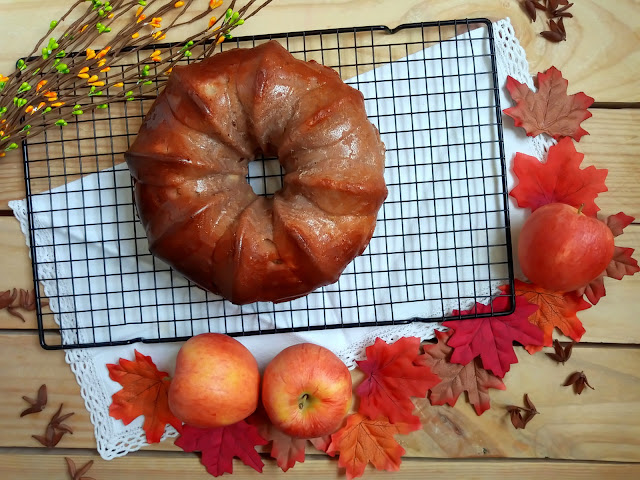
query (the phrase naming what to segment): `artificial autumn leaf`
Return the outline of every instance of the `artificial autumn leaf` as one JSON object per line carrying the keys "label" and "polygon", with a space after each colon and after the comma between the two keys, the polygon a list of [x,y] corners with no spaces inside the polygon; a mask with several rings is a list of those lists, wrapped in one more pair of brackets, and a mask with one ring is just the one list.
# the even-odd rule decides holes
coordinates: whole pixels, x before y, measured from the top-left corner
{"label": "artificial autumn leaf", "polygon": [[308,439],[293,438],[278,429],[272,424],[264,411],[260,409],[255,412],[246,421],[255,426],[260,437],[271,443],[270,456],[277,460],[277,465],[285,472],[294,466],[296,462],[304,463],[305,457],[305,448],[308,440],[319,450],[326,452],[331,440],[330,436]]}
{"label": "artificial autumn leaf", "polygon": [[434,386],[440,381],[439,377],[433,374],[428,366],[419,361],[420,351],[420,339],[416,337],[403,337],[390,345],[377,337],[374,344],[366,348],[366,359],[357,362],[359,367],[366,375],[365,379],[361,382],[356,391],[360,398],[359,413],[372,419],[382,416],[389,418],[391,423],[402,422],[413,422],[418,419],[412,413],[414,405],[410,397],[426,397],[428,390]]}
{"label": "artificial autumn leaf", "polygon": [[[582,297],[574,292],[561,292],[551,291],[533,284],[515,279],[515,290],[516,298],[523,298],[528,302],[539,307],[529,318],[530,322],[540,328],[544,335],[544,344],[530,344],[525,346],[528,352],[532,354],[541,350],[543,346],[551,346],[553,341],[552,335],[554,328],[559,328],[563,334],[579,342],[585,330],[576,313],[591,307]],[[508,286],[502,286],[501,289],[504,293],[508,293]]]}
{"label": "artificial autumn leaf", "polygon": [[38,390],[36,399],[32,399],[26,396],[24,396],[21,398],[32,406],[26,409],[21,412],[20,417],[22,417],[34,413],[41,412],[45,407],[47,403],[47,388],[45,384],[42,384]]}
{"label": "artificial autumn leaf", "polygon": [[598,194],[608,190],[604,182],[608,173],[608,169],[596,169],[593,165],[581,170],[580,165],[584,157],[582,153],[577,152],[571,139],[565,138],[549,149],[547,160],[544,164],[533,157],[520,153],[516,154],[513,164],[513,170],[520,182],[511,190],[510,194],[521,208],[529,208],[533,211],[542,206],[551,203],[565,203],[578,208],[583,205],[582,212],[586,215],[595,216],[599,209],[594,201]]}
{"label": "artificial autumn leaf", "polygon": [[347,480],[362,476],[367,464],[370,463],[378,470],[396,471],[400,469],[401,458],[405,451],[397,442],[394,437],[397,434],[407,434],[422,427],[419,422],[391,424],[385,417],[373,420],[357,413],[348,416],[345,426],[331,435],[331,443],[328,448],[327,453],[332,456],[339,452],[339,466],[346,469]]}
{"label": "artificial autumn leaf", "polygon": [[574,391],[576,394],[580,395],[584,389],[585,385],[594,390],[596,390],[589,383],[586,376],[583,372],[574,372],[569,376],[563,385],[568,386],[573,385]]}
{"label": "artificial autumn leaf", "polygon": [[[567,95],[568,81],[562,77],[562,73],[556,67],[552,67],[543,73],[539,73],[537,78],[538,88],[536,92],[531,91],[529,87],[508,76],[506,86],[516,105],[503,111],[515,120],[515,126],[524,128],[528,136],[537,136],[542,133],[546,133],[556,139],[564,137],[571,137],[577,141],[589,133],[580,126],[581,122],[593,116],[587,109],[593,104],[594,99],[581,92],[574,95]],[[550,34],[561,40],[565,39],[564,25],[560,26],[550,19]]]}
{"label": "artificial autumn leaf", "polygon": [[[523,298],[515,296],[515,312],[509,315],[492,316],[470,319],[447,321],[442,325],[455,330],[447,344],[455,349],[451,357],[451,362],[465,365],[471,362],[477,355],[481,358],[483,367],[502,379],[511,366],[518,361],[512,345],[513,341],[526,345],[541,345],[543,341],[542,333],[537,327],[529,322],[528,318],[538,309],[537,305],[532,305]],[[502,295],[497,297],[488,305],[477,303],[471,310],[460,312],[454,310],[452,315],[485,314],[508,311],[509,307],[509,296]]]}
{"label": "artificial autumn leaf", "polygon": [[505,390],[506,386],[500,379],[483,368],[477,358],[465,365],[449,362],[453,348],[447,345],[447,341],[452,336],[452,331],[446,332],[434,331],[439,343],[423,346],[425,355],[421,358],[442,381],[430,389],[429,398],[432,405],[442,405],[447,404],[454,406],[459,396],[466,391],[468,402],[474,406],[477,416],[490,408],[490,398],[488,390],[490,388]]}
{"label": "artificial autumn leaf", "polygon": [[[612,260],[603,273],[588,284],[578,289],[576,292],[579,296],[585,295],[593,305],[597,304],[600,299],[606,295],[606,290],[604,284],[604,277],[607,276],[615,279],[620,280],[626,275],[633,275],[640,270],[638,263],[632,256],[635,249],[615,246]],[[605,222],[610,229],[614,237],[622,235],[625,228],[633,222],[635,218],[620,212],[606,218]]]}
{"label": "artificial autumn leaf", "polygon": [[554,353],[546,353],[546,356],[554,360],[558,363],[562,363],[564,365],[566,361],[568,361],[571,356],[573,346],[575,342],[572,342],[564,348],[557,339],[553,341]]}
{"label": "artificial autumn leaf", "polygon": [[219,476],[225,473],[233,473],[233,458],[237,457],[246,465],[261,473],[264,465],[259,454],[255,450],[255,445],[264,445],[269,443],[259,435],[256,427],[243,420],[237,423],[223,427],[205,429],[184,425],[180,437],[175,441],[175,445],[187,452],[202,452],[201,462],[212,476]]}
{"label": "artificial autumn leaf", "polygon": [[170,383],[167,372],[159,371],[149,356],[146,356],[135,350],[135,362],[120,358],[119,364],[108,364],[109,375],[112,380],[121,384],[124,387],[113,395],[109,411],[110,416],[123,421],[126,426],[141,415],[145,416],[143,425],[148,443],[159,443],[167,423],[180,431],[182,424],[170,411],[168,403],[168,390]]}

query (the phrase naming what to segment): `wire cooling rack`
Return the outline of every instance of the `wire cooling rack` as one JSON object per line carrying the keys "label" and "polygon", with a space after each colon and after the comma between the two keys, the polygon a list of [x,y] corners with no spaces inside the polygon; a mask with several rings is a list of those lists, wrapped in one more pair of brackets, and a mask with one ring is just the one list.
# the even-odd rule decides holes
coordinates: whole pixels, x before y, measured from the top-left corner
{"label": "wire cooling rack", "polygon": [[[275,38],[298,58],[317,61],[337,70],[345,81],[363,92],[369,118],[378,128],[387,148],[386,178],[389,195],[379,215],[377,229],[367,250],[346,268],[338,283],[318,290],[301,299],[279,304],[264,303],[236,306],[193,285],[149,254],[145,234],[136,216],[131,180],[123,158],[154,98],[118,104],[27,140],[24,145],[27,209],[41,346],[52,349],[182,340],[206,331],[246,335],[473,317],[460,312],[478,302],[486,303],[499,284],[513,285],[505,164],[493,34],[489,20],[471,20],[410,24],[391,29],[379,26],[289,33],[238,38],[220,45],[220,50],[253,46]],[[250,163],[248,181],[258,194],[271,195],[282,186],[282,173],[277,159],[264,158]],[[139,50],[121,69],[136,63],[150,53]],[[39,306],[48,297],[51,308]]]}

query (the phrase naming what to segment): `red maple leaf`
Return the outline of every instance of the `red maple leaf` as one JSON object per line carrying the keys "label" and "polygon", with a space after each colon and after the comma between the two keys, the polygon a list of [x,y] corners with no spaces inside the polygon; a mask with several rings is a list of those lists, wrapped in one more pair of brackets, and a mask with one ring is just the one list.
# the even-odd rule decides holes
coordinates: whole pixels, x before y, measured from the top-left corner
{"label": "red maple leaf", "polygon": [[326,452],[331,441],[330,436],[307,439],[294,438],[277,429],[269,420],[265,412],[261,408],[247,419],[248,423],[256,426],[258,434],[264,439],[271,443],[270,456],[277,460],[277,465],[285,472],[294,466],[298,462],[303,463],[305,459],[305,449],[308,441],[319,450]]}
{"label": "red maple leaf", "polygon": [[429,398],[432,405],[442,405],[447,404],[454,406],[459,396],[466,391],[468,402],[474,406],[477,416],[490,408],[489,388],[505,390],[506,386],[500,379],[483,368],[477,358],[465,365],[451,363],[450,358],[453,348],[446,344],[453,333],[436,331],[435,334],[438,340],[438,344],[424,345],[424,353],[423,360],[442,381],[430,389]]}
{"label": "red maple leaf", "polygon": [[[529,318],[530,322],[542,330],[544,337],[544,346],[551,346],[553,342],[552,336],[554,328],[559,328],[563,334],[578,342],[586,331],[577,316],[577,312],[590,308],[590,304],[579,295],[574,292],[567,293],[551,291],[533,284],[515,280],[515,288],[516,298],[523,298],[528,302],[539,307]],[[527,351],[532,354],[541,350],[543,345],[537,344],[526,345]],[[504,292],[508,293],[508,286],[500,287]]]}
{"label": "red maple leaf", "polygon": [[[602,274],[588,284],[576,291],[579,296],[585,295],[593,305],[597,304],[600,299],[606,295],[606,290],[604,284],[604,277],[607,276],[615,279],[620,280],[626,275],[632,275],[640,271],[637,260],[631,257],[635,249],[615,246],[614,254],[610,263]],[[622,235],[624,229],[636,219],[623,213],[623,212],[608,217],[605,222],[609,227],[615,237]]]}
{"label": "red maple leaf", "polygon": [[[543,341],[542,333],[539,328],[529,322],[528,318],[537,310],[537,306],[531,304],[521,297],[516,297],[515,312],[509,315],[449,321],[445,321],[442,325],[455,330],[447,344],[455,349],[451,357],[451,362],[465,365],[471,362],[477,355],[481,358],[483,367],[502,379],[511,366],[518,361],[512,345],[513,341],[519,342],[523,345],[541,345]],[[507,311],[509,306],[509,297],[502,295],[497,297],[488,305],[478,303],[470,310],[461,312],[453,311],[452,315],[488,314]]]}
{"label": "red maple leaf", "polygon": [[361,382],[356,391],[360,398],[359,413],[373,419],[383,416],[388,418],[392,423],[401,422],[413,422],[418,419],[412,415],[414,405],[410,397],[426,397],[428,390],[441,380],[431,372],[430,368],[419,361],[420,351],[420,339],[416,337],[403,337],[390,345],[377,337],[374,344],[366,348],[366,360],[357,362],[359,367],[366,375],[365,379]]}
{"label": "red maple leaf", "polygon": [[401,463],[401,458],[405,451],[397,442],[394,437],[397,434],[407,434],[422,427],[419,422],[407,423],[391,423],[384,417],[374,420],[367,418],[357,412],[347,417],[346,425],[331,436],[331,443],[328,448],[327,453],[332,456],[339,452],[339,466],[346,469],[347,480],[362,476],[367,463],[371,463],[377,470],[398,471]]}
{"label": "red maple leaf", "polygon": [[593,104],[594,99],[581,92],[570,97],[567,93],[568,81],[562,77],[562,73],[553,66],[544,73],[538,73],[538,92],[531,91],[528,86],[519,82],[508,75],[506,86],[517,106],[506,109],[504,113],[513,118],[517,127],[524,127],[528,136],[534,137],[542,133],[546,133],[556,139],[563,137],[571,137],[577,141],[589,133],[580,126],[581,122],[593,116],[587,109]]}
{"label": "red maple leaf", "polygon": [[584,157],[582,153],[577,152],[571,139],[565,138],[549,149],[548,156],[546,163],[539,162],[536,158],[517,152],[513,165],[513,170],[519,181],[518,185],[511,190],[510,195],[515,198],[519,207],[524,208],[529,208],[533,211],[544,205],[555,202],[568,204],[577,208],[584,204],[582,212],[587,215],[595,216],[599,209],[594,201],[599,193],[608,191],[604,182],[608,172],[606,169],[596,169],[593,165],[581,170],[580,165]]}
{"label": "red maple leaf", "polygon": [[109,413],[111,417],[122,420],[126,426],[141,415],[145,415],[143,428],[146,433],[147,443],[159,443],[167,423],[180,431],[183,424],[171,412],[168,405],[168,391],[170,383],[167,372],[159,371],[150,357],[135,351],[135,362],[120,358],[118,364],[107,364],[110,378],[124,387],[112,396],[112,403],[109,408]]}
{"label": "red maple leaf", "polygon": [[259,454],[255,449],[255,445],[264,445],[269,443],[259,435],[256,427],[243,420],[237,423],[223,427],[204,429],[190,426],[185,424],[180,436],[174,443],[187,452],[202,452],[201,462],[212,476],[219,476],[225,473],[233,473],[233,458],[237,457],[246,465],[261,473],[264,465]]}

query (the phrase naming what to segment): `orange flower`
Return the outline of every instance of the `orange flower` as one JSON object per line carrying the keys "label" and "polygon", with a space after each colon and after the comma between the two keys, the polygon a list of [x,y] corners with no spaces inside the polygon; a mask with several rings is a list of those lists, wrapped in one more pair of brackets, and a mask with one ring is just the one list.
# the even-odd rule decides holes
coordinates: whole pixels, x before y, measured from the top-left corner
{"label": "orange flower", "polygon": [[135,16],[135,17],[139,17],[142,12],[143,12],[144,8],[145,7],[140,6],[137,10]]}
{"label": "orange flower", "polygon": [[106,61],[106,59],[104,58],[99,61],[98,60],[97,67],[101,67],[105,65]]}
{"label": "orange flower", "polygon": [[83,33],[85,32],[89,25],[88,24],[84,25],[81,29],[80,32]]}
{"label": "orange flower", "polygon": [[217,44],[221,44],[223,41],[224,43],[225,37],[221,35],[218,39],[216,43]]}
{"label": "orange flower", "polygon": [[217,20],[218,19],[214,16],[212,16],[209,21],[208,28],[210,28],[214,25]]}
{"label": "orange flower", "polygon": [[53,108],[57,108],[62,106],[66,103],[64,102],[56,102],[51,105]]}
{"label": "orange flower", "polygon": [[31,113],[32,115],[34,111],[34,107],[31,105],[30,105],[26,107],[25,110],[26,113]]}
{"label": "orange flower", "polygon": [[150,25],[154,28],[160,28],[161,26],[162,17],[153,17],[150,23]]}
{"label": "orange flower", "polygon": [[46,98],[47,96],[48,101],[53,102],[57,100],[58,98],[57,94],[56,92],[48,91],[43,94]]}
{"label": "orange flower", "polygon": [[88,67],[83,67],[80,71],[77,76],[82,79],[87,79],[89,78],[89,74],[86,72],[90,71]]}
{"label": "orange flower", "polygon": [[111,67],[108,66],[100,70],[100,72],[105,73],[109,71],[110,71]]}
{"label": "orange flower", "polygon": [[135,39],[139,37],[139,33],[137,32],[133,34],[132,33],[132,38]]}
{"label": "orange flower", "polygon": [[177,1],[174,5],[175,8],[179,8],[183,6],[184,6],[184,1]]}
{"label": "orange flower", "polygon": [[159,56],[161,53],[161,51],[159,50],[155,50],[150,56],[151,58]]}
{"label": "orange flower", "polygon": [[121,88],[125,85],[124,84],[123,82],[119,82],[113,85],[113,87],[116,87]]}
{"label": "orange flower", "polygon": [[174,67],[170,68],[163,73],[167,75],[170,74],[172,72],[173,68]]}
{"label": "orange flower", "polygon": [[209,5],[210,9],[214,9],[222,5],[224,1],[220,0],[210,0]]}
{"label": "orange flower", "polygon": [[9,78],[1,74],[0,75],[0,82],[6,82]]}
{"label": "orange flower", "polygon": [[43,108],[46,104],[45,102],[41,102],[36,109],[37,110],[39,110]]}
{"label": "orange flower", "polygon": [[107,46],[96,55],[96,58],[100,59],[105,57],[108,52],[111,48],[111,46]]}
{"label": "orange flower", "polygon": [[46,86],[47,80],[41,80],[36,86],[36,92],[38,92],[45,84]]}
{"label": "orange flower", "polygon": [[146,15],[142,14],[138,17],[136,24],[137,23],[139,23],[145,20],[146,19]]}
{"label": "orange flower", "polygon": [[93,75],[88,79],[88,83],[96,82],[98,80],[98,76],[97,75]]}
{"label": "orange flower", "polygon": [[94,50],[89,48],[87,48],[86,51],[86,55],[87,61],[96,57],[96,54]]}
{"label": "orange flower", "polygon": [[103,81],[96,81],[94,82],[90,82],[89,84],[90,86],[103,87],[105,86],[105,82]]}

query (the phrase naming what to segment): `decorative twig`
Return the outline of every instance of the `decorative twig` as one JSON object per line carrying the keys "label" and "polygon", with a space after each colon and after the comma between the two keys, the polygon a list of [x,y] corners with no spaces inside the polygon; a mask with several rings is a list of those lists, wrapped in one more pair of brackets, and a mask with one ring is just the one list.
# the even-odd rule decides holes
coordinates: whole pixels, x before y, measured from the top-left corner
{"label": "decorative twig", "polygon": [[[217,45],[232,37],[230,32],[269,4],[273,0],[249,0],[240,8],[236,9],[237,0],[231,0],[221,17],[211,16],[211,12],[223,6],[223,0],[210,0],[203,12],[194,13],[196,0],[116,0],[103,2],[99,0],[77,0],[60,19],[50,22],[48,33],[38,41],[30,54],[16,63],[16,70],[8,76],[0,75],[0,156],[11,150],[17,149],[20,140],[56,126],[65,127],[70,119],[96,109],[108,108],[109,104],[142,98],[164,85],[173,67],[182,59],[191,57],[193,48],[202,46],[202,52],[197,58],[203,58],[213,54]],[[150,56],[115,73],[110,69],[117,65],[126,57],[161,42],[170,30],[187,25],[210,16],[207,28],[168,48],[155,48]],[[63,30],[63,25],[71,14],[83,12]],[[131,19],[116,31],[118,19]],[[98,43],[103,43],[101,48],[91,47]]]}
{"label": "decorative twig", "polygon": [[589,383],[586,376],[583,371],[579,372],[576,371],[569,376],[563,385],[568,386],[573,385],[574,392],[579,395],[583,392],[586,385],[593,390],[596,390]]}
{"label": "decorative twig", "polygon": [[571,342],[570,344],[563,348],[558,340],[554,340],[553,345],[554,349],[554,353],[546,353],[547,356],[555,361],[564,365],[566,361],[568,361],[571,356],[573,345],[574,347],[575,342]]}
{"label": "decorative twig", "polygon": [[21,397],[32,406],[21,412],[20,417],[23,417],[30,414],[40,412],[44,409],[47,403],[47,388],[45,384],[40,386],[40,387],[37,393],[37,399],[32,399],[26,396]]}
{"label": "decorative twig", "polygon": [[92,466],[94,462],[93,460],[88,461],[86,464],[79,469],[77,469],[74,461],[68,457],[64,457],[67,464],[68,472],[71,480],[96,480],[91,477],[84,476],[89,470]]}
{"label": "decorative twig", "polygon": [[[25,319],[18,309],[22,309],[26,311],[32,311],[36,310],[36,299],[35,290],[28,291],[23,289],[18,290],[14,288],[0,293],[0,310],[6,309],[10,315],[19,318],[25,323]],[[42,301],[40,306],[48,305],[48,301]]]}
{"label": "decorative twig", "polygon": [[40,435],[32,435],[32,437],[46,447],[51,448],[55,447],[66,433],[72,434],[73,430],[67,425],[61,422],[63,422],[74,414],[74,412],[68,413],[64,415],[61,415],[63,404],[61,404],[59,408],[53,416],[46,428],[44,436]]}
{"label": "decorative twig", "polygon": [[539,413],[527,393],[524,396],[524,402],[527,407],[523,407],[512,405],[508,405],[506,408],[510,415],[511,422],[516,429],[525,429],[530,420]]}

